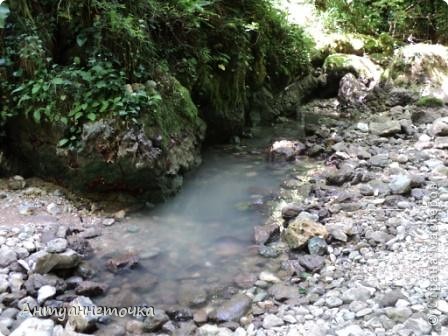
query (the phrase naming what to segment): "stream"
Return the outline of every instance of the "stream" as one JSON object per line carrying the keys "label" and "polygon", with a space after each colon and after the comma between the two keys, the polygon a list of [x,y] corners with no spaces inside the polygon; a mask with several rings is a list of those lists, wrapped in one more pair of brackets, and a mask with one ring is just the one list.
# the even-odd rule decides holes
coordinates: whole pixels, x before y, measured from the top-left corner
{"label": "stream", "polygon": [[[184,185],[180,193],[165,203],[131,217],[104,230],[103,235],[95,247],[97,258],[94,262],[101,271],[101,280],[109,285],[108,295],[99,300],[99,305],[122,306],[146,304],[163,309],[175,305],[194,307],[217,303],[237,291],[234,277],[251,280],[264,270],[275,272],[280,268],[280,261],[275,258],[265,258],[259,255],[259,247],[254,245],[254,226],[263,224],[270,213],[281,183],[290,172],[302,169],[300,163],[268,162],[265,150],[274,139],[298,138],[301,134],[297,125],[287,127],[283,124],[274,128],[256,128],[252,139],[243,139],[240,144],[208,148],[203,154],[203,164],[195,171],[186,176]],[[116,273],[108,271],[105,266],[108,259],[128,252],[136,253],[140,258],[138,267]]]}

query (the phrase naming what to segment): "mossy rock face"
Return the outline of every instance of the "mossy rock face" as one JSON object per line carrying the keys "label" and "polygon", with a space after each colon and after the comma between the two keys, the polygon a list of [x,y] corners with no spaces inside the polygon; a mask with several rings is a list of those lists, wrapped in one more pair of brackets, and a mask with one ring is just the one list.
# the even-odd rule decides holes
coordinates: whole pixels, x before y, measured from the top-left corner
{"label": "mossy rock face", "polygon": [[324,63],[324,72],[331,78],[340,79],[348,73],[351,73],[367,84],[370,83],[378,83],[381,77],[382,69],[371,61],[368,57],[364,56],[364,57],[353,55],[337,53],[327,57]]}
{"label": "mossy rock face", "polygon": [[387,72],[387,80],[393,85],[415,89],[419,93],[421,97],[433,97],[443,102],[448,103],[448,47],[440,45],[422,44],[415,44],[403,47],[396,51],[390,67]]}
{"label": "mossy rock face", "polygon": [[396,41],[389,35],[385,33],[380,34],[380,36],[376,37],[355,33],[331,33],[325,39],[325,43],[315,53],[313,59],[313,64],[318,64],[323,61],[330,55],[338,53],[345,54],[349,54],[359,56],[363,56],[366,54],[371,55],[375,55],[375,60],[381,60],[380,64],[382,64],[392,56]]}
{"label": "mossy rock face", "polygon": [[84,123],[77,151],[58,147],[59,140],[64,136],[65,126],[61,124],[38,123],[23,117],[12,119],[7,126],[8,141],[9,145],[8,154],[18,161],[23,174],[52,179],[81,191],[90,192],[101,192],[118,191],[137,195],[157,202],[178,190],[182,181],[181,174],[200,163],[200,148],[205,132],[205,125],[200,118],[187,90],[174,78],[167,75],[160,84],[166,87],[161,89],[162,99],[158,111],[140,116],[136,121],[123,120],[118,117],[106,117],[97,121]]}
{"label": "mossy rock face", "polygon": [[422,107],[440,107],[444,106],[444,101],[438,98],[430,96],[422,96],[416,103],[416,105]]}

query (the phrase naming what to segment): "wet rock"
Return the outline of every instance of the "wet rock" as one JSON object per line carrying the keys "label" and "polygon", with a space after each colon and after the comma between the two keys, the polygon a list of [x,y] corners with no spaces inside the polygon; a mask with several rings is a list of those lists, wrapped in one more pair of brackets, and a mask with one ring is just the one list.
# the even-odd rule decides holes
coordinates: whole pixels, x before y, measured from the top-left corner
{"label": "wet rock", "polygon": [[211,318],[216,320],[220,322],[239,321],[239,319],[247,313],[251,307],[252,301],[247,295],[243,294],[237,294],[229,300],[225,302],[214,311],[210,315]]}
{"label": "wet rock", "polygon": [[290,273],[291,273],[291,275],[295,274],[299,275],[303,272],[305,272],[305,269],[300,264],[298,260],[287,260],[282,263],[282,269]]}
{"label": "wet rock", "polygon": [[59,253],[64,252],[67,248],[68,244],[66,239],[62,238],[57,238],[47,242],[47,244],[46,251],[50,253]]}
{"label": "wet rock", "polygon": [[267,246],[263,245],[259,247],[259,254],[264,257],[267,258],[275,258],[281,255],[282,251],[282,249],[275,246]]}
{"label": "wet rock", "polygon": [[281,157],[289,161],[294,160],[296,156],[301,155],[305,151],[306,147],[305,145],[297,141],[281,140],[273,143],[269,151],[269,160],[274,161]]}
{"label": "wet rock", "polygon": [[106,292],[107,288],[108,287],[104,284],[92,281],[82,281],[82,282],[78,284],[75,291],[77,295],[92,297],[102,295]]}
{"label": "wet rock", "polygon": [[261,226],[256,226],[254,229],[254,238],[256,243],[259,244],[264,244],[272,240],[275,236],[279,234],[279,225],[275,223],[272,223]]}
{"label": "wet rock", "polygon": [[83,239],[89,239],[94,238],[101,235],[101,232],[99,228],[95,226],[96,227],[90,227],[86,229],[79,234],[79,237]]}
{"label": "wet rock", "polygon": [[195,306],[205,303],[207,299],[207,293],[204,289],[200,287],[195,284],[190,284],[186,285],[182,285],[179,292],[179,302],[181,305],[188,306],[192,305]]}
{"label": "wet rock", "polygon": [[304,210],[305,209],[301,206],[297,204],[291,203],[292,204],[288,204],[282,208],[282,217],[287,220],[293,219],[293,218],[297,217],[300,212]]}
{"label": "wet rock", "polygon": [[276,283],[280,282],[280,280],[277,276],[270,272],[266,271],[262,271],[259,275],[259,279],[262,281],[269,283]]}
{"label": "wet rock", "polygon": [[272,296],[278,301],[283,301],[285,300],[298,298],[299,294],[298,290],[296,287],[290,286],[282,283],[279,283],[275,284],[269,288],[268,293]]}
{"label": "wet rock", "polygon": [[304,255],[298,257],[298,260],[301,266],[303,266],[306,270],[314,273],[315,272],[319,271],[325,264],[325,258],[321,256],[317,255]]}
{"label": "wet rock", "polygon": [[6,267],[17,260],[17,253],[11,248],[5,245],[2,245],[0,249],[0,267]]}
{"label": "wet rock", "polygon": [[235,284],[239,287],[242,288],[248,288],[252,287],[257,280],[258,278],[256,274],[252,273],[241,273],[237,275],[236,275],[234,279]]}
{"label": "wet rock", "polygon": [[54,322],[50,319],[40,319],[32,317],[23,321],[18,328],[13,331],[9,336],[52,336],[53,334]]}
{"label": "wet rock", "polygon": [[266,329],[271,329],[275,327],[282,326],[284,323],[284,321],[280,318],[273,314],[266,314],[263,320],[263,328]]}
{"label": "wet rock", "polygon": [[53,297],[56,293],[56,288],[52,286],[46,285],[45,285],[38,290],[38,295],[37,299],[38,303],[42,303],[46,300]]}
{"label": "wet rock", "polygon": [[327,229],[321,224],[314,221],[310,219],[302,218],[297,218],[289,223],[288,227],[284,230],[283,234],[283,238],[288,245],[291,249],[302,248],[307,244],[308,240],[314,237],[320,236],[325,238],[328,234]]}
{"label": "wet rock", "polygon": [[49,272],[53,270],[66,269],[70,269],[74,268],[80,264],[81,260],[79,255],[74,251],[69,249],[63,253],[58,254],[54,253],[49,253],[43,250],[35,253],[29,257],[29,264],[32,265],[32,269],[37,273],[44,274]]}
{"label": "wet rock", "polygon": [[327,169],[325,175],[327,184],[330,185],[342,186],[344,183],[352,180],[354,176],[354,168],[348,165],[342,165],[341,168],[329,167],[331,168]]}
{"label": "wet rock", "polygon": [[80,296],[70,302],[69,307],[74,310],[81,313],[79,314],[70,314],[68,317],[68,323],[73,327],[75,331],[84,332],[89,332],[96,329],[96,323],[100,320],[101,316],[94,314],[96,310],[95,305],[88,297]]}
{"label": "wet rock", "polygon": [[131,268],[138,264],[139,260],[139,258],[137,254],[133,253],[126,253],[126,254],[109,259],[106,264],[107,269],[112,272],[116,272],[122,269],[129,268]]}
{"label": "wet rock", "polygon": [[148,316],[145,320],[143,324],[143,330],[147,332],[150,332],[155,331],[161,328],[169,319],[168,315],[162,310],[158,309],[155,309],[154,314],[154,316]]}
{"label": "wet rock", "polygon": [[369,126],[371,133],[376,135],[383,136],[390,136],[395,134],[401,132],[401,125],[399,121],[387,119],[386,119],[376,122],[371,122]]}
{"label": "wet rock", "polygon": [[8,180],[8,188],[11,190],[21,190],[25,188],[26,186],[26,182],[24,178],[20,176],[14,176]]}
{"label": "wet rock", "polygon": [[389,185],[390,190],[395,194],[404,194],[410,191],[412,182],[412,180],[409,176],[405,175],[394,175]]}

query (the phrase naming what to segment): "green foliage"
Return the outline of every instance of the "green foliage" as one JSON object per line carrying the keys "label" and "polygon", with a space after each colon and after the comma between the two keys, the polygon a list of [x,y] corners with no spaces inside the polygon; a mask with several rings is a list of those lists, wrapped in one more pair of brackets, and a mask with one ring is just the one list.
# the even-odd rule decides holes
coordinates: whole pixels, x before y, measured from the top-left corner
{"label": "green foliage", "polygon": [[416,103],[417,106],[426,107],[443,107],[444,105],[443,99],[442,101],[441,99],[431,96],[424,96],[420,98]]}
{"label": "green foliage", "polygon": [[[173,74],[194,98],[194,103],[201,107],[204,116],[210,120],[229,120],[245,109],[252,98],[252,94],[264,86],[275,92],[295,78],[308,72],[311,42],[300,28],[290,26],[282,13],[276,11],[268,0],[251,0],[230,2],[214,0],[137,0],[133,1],[103,0],[78,1],[70,0],[58,1],[46,0],[38,1],[9,1],[11,12],[8,19],[11,24],[5,35],[4,46],[7,83],[2,83],[2,90],[9,98],[2,110],[4,119],[21,112],[39,121],[61,122],[67,125],[70,140],[79,135],[83,123],[109,115],[131,119],[149,113],[154,123],[164,124],[165,129],[171,129],[167,123],[177,124],[176,116],[156,107],[157,100],[168,99],[178,91],[162,88],[159,93],[155,89],[125,90],[126,86],[152,81],[163,82],[163,76],[158,69],[165,68],[164,72]],[[197,114],[196,107],[187,107],[193,116]]]}
{"label": "green foliage", "polygon": [[37,122],[45,121],[55,123],[61,123],[67,126],[68,132],[68,137],[61,140],[60,146],[74,143],[82,131],[81,127],[85,121],[94,121],[102,116],[111,115],[128,118],[137,118],[142,111],[150,113],[153,108],[161,100],[161,96],[153,89],[148,91],[143,85],[135,90],[126,87],[126,80],[123,72],[115,70],[111,63],[91,60],[89,66],[84,68],[76,64],[66,67],[55,66],[50,70],[45,70],[39,73],[33,78],[20,83],[12,92],[12,100],[16,105],[19,112],[23,112],[26,116],[30,116]]}
{"label": "green foliage", "polygon": [[1,3],[0,6],[0,29],[6,28],[5,27],[6,20],[9,15],[10,11],[9,8],[6,3]]}
{"label": "green foliage", "polygon": [[448,4],[443,0],[418,1],[406,0],[374,0],[370,1],[358,0],[324,0],[319,2],[320,8],[324,14],[328,27],[333,30],[341,30],[352,32],[359,32],[365,34],[378,36],[382,33],[387,33],[394,37],[404,41],[410,37],[422,41],[438,41],[443,42],[448,40],[447,30],[448,26]]}

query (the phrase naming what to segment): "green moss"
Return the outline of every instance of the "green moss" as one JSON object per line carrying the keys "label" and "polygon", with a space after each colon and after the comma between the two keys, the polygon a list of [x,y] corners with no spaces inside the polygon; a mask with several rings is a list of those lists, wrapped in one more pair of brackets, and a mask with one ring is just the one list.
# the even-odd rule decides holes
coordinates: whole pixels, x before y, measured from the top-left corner
{"label": "green moss", "polygon": [[443,107],[444,105],[443,99],[442,101],[441,99],[431,96],[424,96],[420,98],[416,103],[417,106],[426,107]]}

